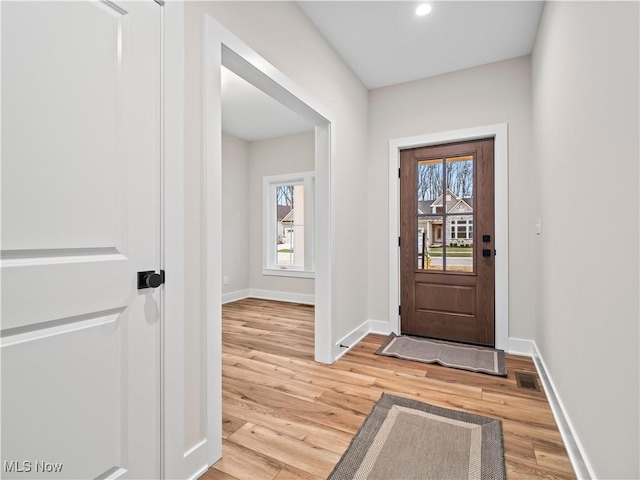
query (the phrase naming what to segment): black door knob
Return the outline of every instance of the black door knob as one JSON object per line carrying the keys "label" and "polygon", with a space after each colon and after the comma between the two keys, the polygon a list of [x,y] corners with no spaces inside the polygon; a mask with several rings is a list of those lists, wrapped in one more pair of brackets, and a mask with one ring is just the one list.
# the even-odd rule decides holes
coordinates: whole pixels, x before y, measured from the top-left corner
{"label": "black door knob", "polygon": [[154,271],[145,271],[143,272],[138,272],[138,289],[156,288],[163,284],[165,280],[164,271],[157,273]]}
{"label": "black door knob", "polygon": [[145,275],[144,281],[147,286],[151,288],[156,288],[162,284],[161,275],[157,273],[151,273],[153,274],[149,274]]}

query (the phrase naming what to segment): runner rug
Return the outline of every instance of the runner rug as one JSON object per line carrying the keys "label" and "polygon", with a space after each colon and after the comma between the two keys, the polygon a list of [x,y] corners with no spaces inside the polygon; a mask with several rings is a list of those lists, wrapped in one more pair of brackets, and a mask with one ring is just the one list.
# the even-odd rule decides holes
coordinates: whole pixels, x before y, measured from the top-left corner
{"label": "runner rug", "polygon": [[332,480],[363,479],[449,479],[505,480],[505,470],[502,426],[500,420],[443,408],[393,395],[383,394],[352,441],[350,445],[328,478]]}
{"label": "runner rug", "polygon": [[393,332],[375,353],[379,355],[389,356],[426,363],[435,363],[449,367],[501,376],[507,375],[504,351],[485,347],[467,345],[409,336],[396,336]]}

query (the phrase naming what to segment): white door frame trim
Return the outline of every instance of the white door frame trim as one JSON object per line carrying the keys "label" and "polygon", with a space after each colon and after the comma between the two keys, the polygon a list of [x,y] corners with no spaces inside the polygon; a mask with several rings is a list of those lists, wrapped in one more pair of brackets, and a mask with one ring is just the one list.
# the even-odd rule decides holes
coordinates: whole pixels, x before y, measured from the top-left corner
{"label": "white door frame trim", "polygon": [[509,312],[508,253],[508,125],[504,123],[451,131],[434,133],[389,140],[389,305],[389,318],[391,329],[396,334],[400,334],[400,318],[398,314],[398,308],[400,297],[400,271],[398,238],[400,234],[400,210],[398,169],[400,165],[400,150],[411,148],[487,138],[495,138],[495,164],[494,168],[495,190],[495,269],[495,348],[508,349]]}
{"label": "white door frame trim", "polygon": [[203,173],[205,238],[204,245],[205,279],[204,284],[206,325],[207,433],[207,459],[210,465],[221,457],[221,327],[222,277],[221,254],[222,248],[221,225],[221,67],[224,66],[314,124],[315,128],[315,170],[316,174],[315,211],[315,360],[324,363],[332,363],[332,323],[335,316],[334,298],[335,242],[332,160],[334,156],[335,121],[331,112],[209,15],[204,16],[203,58],[204,116],[202,129],[204,169]]}
{"label": "white door frame trim", "polygon": [[161,478],[185,478],[184,440],[184,324],[182,320],[184,316],[184,3],[175,1],[167,1],[162,7],[162,76],[161,152],[163,168],[162,183],[162,249],[161,268],[167,272],[167,283],[161,287],[160,298],[162,315],[161,322]]}

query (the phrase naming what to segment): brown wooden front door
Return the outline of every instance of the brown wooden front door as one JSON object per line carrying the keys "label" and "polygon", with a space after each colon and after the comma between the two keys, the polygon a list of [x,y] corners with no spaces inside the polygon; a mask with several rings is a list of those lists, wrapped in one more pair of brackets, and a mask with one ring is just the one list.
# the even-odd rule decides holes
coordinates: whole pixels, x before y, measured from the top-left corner
{"label": "brown wooden front door", "polygon": [[401,272],[401,333],[448,340],[494,346],[495,312],[494,304],[495,286],[494,261],[494,139],[486,139],[459,143],[401,150],[400,194]]}

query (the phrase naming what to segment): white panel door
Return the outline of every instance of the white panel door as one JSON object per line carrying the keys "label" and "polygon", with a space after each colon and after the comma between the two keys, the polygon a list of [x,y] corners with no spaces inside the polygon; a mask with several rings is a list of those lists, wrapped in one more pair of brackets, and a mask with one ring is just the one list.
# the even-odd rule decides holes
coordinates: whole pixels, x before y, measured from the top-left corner
{"label": "white panel door", "polygon": [[160,289],[137,290],[137,271],[160,270],[160,138],[161,6],[153,1],[112,2],[1,2],[2,31],[1,74],[2,93],[1,274],[2,478],[160,478]]}

